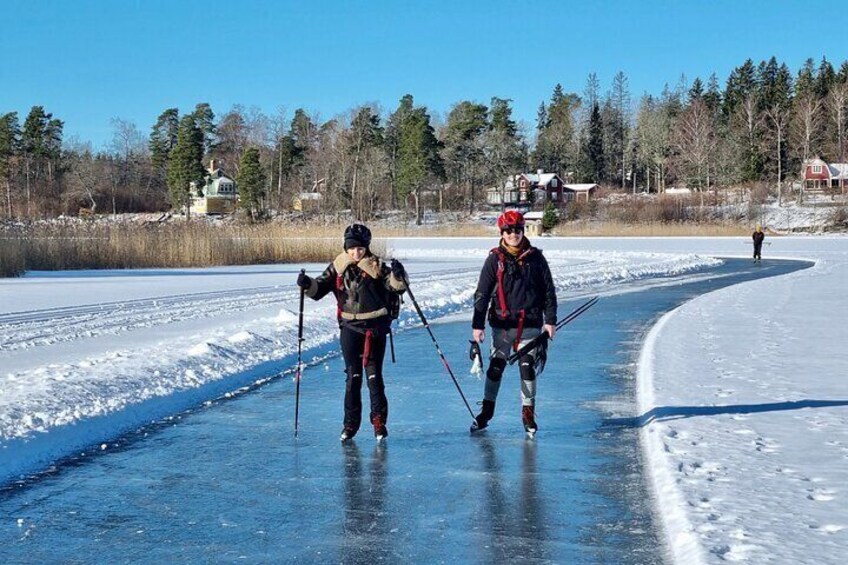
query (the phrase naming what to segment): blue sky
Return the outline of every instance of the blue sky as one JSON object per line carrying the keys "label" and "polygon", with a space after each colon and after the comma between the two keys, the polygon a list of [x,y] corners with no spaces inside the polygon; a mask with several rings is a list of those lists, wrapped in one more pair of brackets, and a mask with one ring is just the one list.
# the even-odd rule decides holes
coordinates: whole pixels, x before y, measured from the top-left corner
{"label": "blue sky", "polygon": [[533,125],[540,102],[548,100],[555,85],[561,83],[566,91],[582,93],[589,73],[597,73],[604,93],[618,70],[626,73],[634,100],[645,92],[657,94],[684,74],[690,80],[716,73],[723,85],[730,71],[749,57],[756,62],[775,56],[795,73],[807,58],[827,57],[836,67],[848,58],[848,43],[836,17],[844,14],[843,3],[827,1],[624,1],[594,2],[548,1],[347,1],[89,0],[1,0],[5,25],[0,40],[0,114],[17,110],[22,121],[32,105],[42,105],[65,123],[65,137],[75,136],[100,148],[112,138],[111,118],[133,121],[146,136],[161,111],[172,106],[188,112],[199,102],[209,102],[219,117],[237,103],[273,114],[283,111],[290,117],[299,106],[325,120],[363,103],[378,102],[386,112],[395,108],[400,97],[409,92],[434,114],[446,115],[454,103],[465,99],[488,103],[492,96],[512,99],[516,118]]}

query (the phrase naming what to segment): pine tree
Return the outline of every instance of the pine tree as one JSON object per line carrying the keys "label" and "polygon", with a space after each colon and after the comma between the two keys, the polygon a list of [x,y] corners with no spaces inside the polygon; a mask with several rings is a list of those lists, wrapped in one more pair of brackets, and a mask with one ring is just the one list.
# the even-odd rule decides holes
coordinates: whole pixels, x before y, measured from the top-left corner
{"label": "pine tree", "polygon": [[[490,181],[497,186],[501,187],[503,197],[507,178],[520,172],[527,162],[527,148],[522,138],[518,133],[517,125],[512,118],[512,108],[508,99],[492,97],[489,112],[489,126],[483,137],[483,147],[485,162],[491,175]],[[501,209],[505,209],[505,203],[502,198]]]}
{"label": "pine tree", "polygon": [[412,112],[413,106],[413,96],[410,94],[405,94],[401,99],[397,108],[389,117],[385,132],[385,146],[389,162],[389,177],[391,186],[392,204],[392,208],[397,208],[399,204],[400,193],[398,185],[398,178],[400,163],[400,151],[402,126],[407,116]]}
{"label": "pine tree", "polygon": [[576,94],[565,94],[559,84],[556,86],[546,113],[546,123],[540,128],[532,161],[536,168],[540,168],[563,175],[574,166],[576,159],[573,143],[575,132],[575,114],[580,105],[580,101]]}
{"label": "pine tree", "polygon": [[33,106],[25,120],[21,137],[22,154],[24,158],[26,197],[26,212],[29,217],[32,213],[33,191],[50,189],[56,179],[56,171],[61,155],[63,122],[53,118],[52,114],[45,112],[43,106]]}
{"label": "pine tree", "polygon": [[216,142],[215,138],[216,134],[215,115],[211,107],[208,103],[198,103],[195,108],[193,115],[195,121],[203,136],[203,146],[204,156],[208,155],[214,150]]}
{"label": "pine tree", "polygon": [[171,152],[176,144],[179,127],[179,112],[177,108],[171,108],[164,111],[158,118],[156,123],[152,128],[148,145],[150,150],[152,163],[164,180],[167,174],[167,168]]}
{"label": "pine tree", "polygon": [[20,137],[21,133],[16,111],[0,115],[0,183],[2,183],[5,190],[5,205],[7,218],[11,218],[13,214],[12,201],[12,178],[14,175],[14,161],[20,150]]}
{"label": "pine tree", "polygon": [[401,124],[397,178],[397,187],[400,198],[404,199],[409,195],[413,195],[415,199],[415,206],[416,224],[421,225],[423,209],[420,204],[420,191],[431,181],[444,178],[444,169],[440,154],[441,143],[437,139],[430,123],[430,117],[425,107],[416,107],[407,115]]}
{"label": "pine tree", "polygon": [[[173,208],[186,211],[187,219],[191,199],[201,189],[204,179],[204,169],[202,164],[203,154],[203,134],[196,122],[194,115],[188,113],[180,120],[176,144],[171,152],[168,169],[168,185],[170,198]],[[191,186],[195,187],[195,194],[191,194]]]}
{"label": "pine tree", "polygon": [[542,226],[547,231],[553,229],[559,222],[559,217],[554,202],[548,201],[544,207],[542,219]]}
{"label": "pine tree", "polygon": [[488,126],[487,116],[488,108],[484,105],[468,101],[464,101],[454,106],[449,115],[444,129],[443,140],[444,146],[443,155],[447,177],[457,186],[464,188],[468,198],[469,213],[473,213],[477,199],[476,187],[482,177],[483,161],[483,143],[482,138]]}
{"label": "pine tree", "polygon": [[[373,149],[383,146],[383,129],[380,125],[380,118],[370,107],[364,106],[359,109],[352,121],[350,129],[347,133],[347,152],[353,159],[350,181],[350,191],[348,196],[355,218],[366,219],[366,204],[368,199],[362,196],[363,191],[360,182],[369,157]],[[370,206],[368,212],[370,217]]]}
{"label": "pine tree", "polygon": [[260,163],[260,151],[254,147],[246,149],[240,161],[239,172],[236,178],[241,208],[248,212],[254,221],[261,216],[263,203],[265,196],[265,188],[266,178],[265,173]]}
{"label": "pine tree", "polygon": [[586,143],[586,153],[590,167],[591,179],[586,179],[592,182],[599,183],[604,181],[604,161],[603,128],[599,108],[597,103],[595,103],[591,113],[588,132],[588,137]]}

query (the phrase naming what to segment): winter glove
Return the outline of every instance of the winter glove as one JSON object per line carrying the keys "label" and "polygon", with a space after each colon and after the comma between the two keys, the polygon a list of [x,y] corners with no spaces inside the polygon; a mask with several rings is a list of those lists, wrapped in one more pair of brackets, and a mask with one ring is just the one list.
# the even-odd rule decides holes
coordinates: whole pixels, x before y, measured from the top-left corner
{"label": "winter glove", "polygon": [[402,264],[396,259],[391,259],[391,271],[394,277],[399,280],[405,280],[406,272]]}
{"label": "winter glove", "polygon": [[310,288],[312,281],[313,280],[302,271],[298,276],[297,281],[297,285],[301,288],[305,290]]}
{"label": "winter glove", "polygon": [[472,366],[469,372],[479,378],[482,373],[482,358],[481,349],[478,342],[469,339],[470,345],[469,356],[472,362]]}

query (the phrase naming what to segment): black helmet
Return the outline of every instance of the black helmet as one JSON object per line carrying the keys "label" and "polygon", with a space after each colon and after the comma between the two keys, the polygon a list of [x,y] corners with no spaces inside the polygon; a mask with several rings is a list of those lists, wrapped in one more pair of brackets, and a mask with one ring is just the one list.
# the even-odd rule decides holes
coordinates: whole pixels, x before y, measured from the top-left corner
{"label": "black helmet", "polygon": [[346,229],[344,233],[344,249],[347,250],[353,247],[363,247],[368,248],[371,242],[372,236],[370,229],[363,224],[351,224]]}

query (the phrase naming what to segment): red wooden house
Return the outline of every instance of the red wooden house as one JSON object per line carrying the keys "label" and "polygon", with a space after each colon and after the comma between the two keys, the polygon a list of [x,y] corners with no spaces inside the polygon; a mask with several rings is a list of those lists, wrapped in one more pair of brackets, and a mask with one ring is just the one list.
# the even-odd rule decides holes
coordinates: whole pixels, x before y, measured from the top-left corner
{"label": "red wooden house", "polygon": [[534,204],[543,204],[549,201],[556,203],[563,203],[565,193],[563,180],[557,173],[547,173],[539,170],[535,173],[521,173],[510,177],[505,183],[503,187],[493,187],[487,190],[487,202],[492,205],[498,205],[502,204],[525,207],[530,207]]}
{"label": "red wooden house", "polygon": [[806,161],[803,164],[802,176],[805,189],[812,190],[819,190],[833,188],[838,188],[844,193],[848,183],[848,164],[844,163],[833,163],[829,164],[817,157]]}

